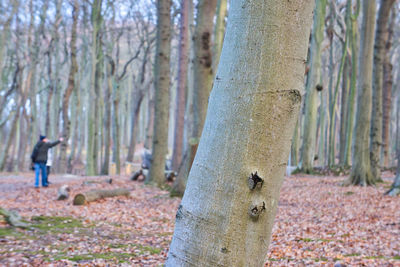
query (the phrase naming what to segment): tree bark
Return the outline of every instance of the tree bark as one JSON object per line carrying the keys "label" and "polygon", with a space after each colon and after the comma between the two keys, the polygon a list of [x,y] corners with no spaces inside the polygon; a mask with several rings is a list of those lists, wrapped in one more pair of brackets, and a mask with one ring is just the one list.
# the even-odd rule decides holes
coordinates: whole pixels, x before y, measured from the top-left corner
{"label": "tree bark", "polygon": [[311,173],[313,169],[315,150],[317,127],[317,102],[318,92],[323,89],[323,84],[321,84],[321,46],[324,36],[324,26],[326,10],[326,0],[316,1],[312,36],[310,52],[310,70],[308,76],[306,87],[304,123],[303,140],[301,152],[301,156],[300,169],[306,173]]}
{"label": "tree bark", "polygon": [[155,63],[155,107],[154,130],[154,134],[152,144],[152,162],[149,175],[146,180],[146,183],[154,182],[160,187],[164,182],[165,157],[168,149],[168,132],[169,110],[169,97],[170,75],[170,59],[171,37],[171,15],[170,17],[171,4],[171,0],[158,0],[157,5],[157,41]]}
{"label": "tree bark", "polygon": [[68,79],[68,85],[66,90],[64,93],[62,103],[62,109],[63,127],[62,134],[64,138],[64,142],[61,143],[60,156],[60,173],[66,173],[68,164],[67,159],[67,154],[68,142],[70,138],[70,121],[68,113],[69,111],[69,103],[71,95],[75,89],[75,76],[78,70],[77,59],[76,60],[77,52],[77,29],[79,6],[78,0],[74,0],[72,14],[72,23],[70,45],[70,52],[71,62]]}
{"label": "tree bark", "polygon": [[388,41],[386,42],[384,59],[383,66],[384,83],[383,86],[383,121],[382,132],[383,154],[383,166],[389,166],[389,151],[390,123],[390,119],[392,95],[393,80],[392,73],[393,66],[390,59],[390,51],[392,47],[393,39],[393,30],[395,25],[396,15],[396,8],[392,8],[391,16],[388,31]]}
{"label": "tree bark", "polygon": [[98,125],[99,117],[98,119],[99,109],[100,79],[103,59],[101,45],[101,36],[100,29],[102,21],[101,8],[102,4],[102,0],[94,0],[92,4],[91,22],[93,27],[92,40],[92,46],[91,83],[88,101],[87,115],[88,117],[87,137],[86,162],[86,175],[94,175],[97,173],[98,147],[98,132],[99,128]]}
{"label": "tree bark", "polygon": [[129,196],[130,192],[128,189],[122,188],[116,188],[118,189],[104,190],[92,190],[84,193],[80,193],[75,196],[73,202],[74,205],[84,205],[90,202],[92,202],[101,199],[113,197],[118,196]]}
{"label": "tree bark", "polygon": [[216,15],[216,21],[214,31],[213,57],[213,70],[216,70],[218,66],[224,38],[225,32],[225,19],[227,15],[227,0],[218,0],[217,4]]}
{"label": "tree bark", "polygon": [[[223,49],[219,68],[210,98],[208,113],[199,147],[190,173],[186,191],[176,216],[175,230],[167,261],[165,266],[263,266],[268,247],[281,184],[289,153],[291,140],[300,108],[308,40],[314,1],[270,1],[255,0],[251,1],[231,1],[230,16]],[[258,181],[257,176],[265,181],[253,190],[248,187],[248,179]]]}
{"label": "tree bark", "polygon": [[[348,107],[347,126],[347,131],[345,147],[345,152],[344,159],[345,157],[344,166],[350,166],[351,150],[351,145],[353,136],[354,124],[354,113],[355,97],[357,77],[358,63],[358,18],[360,10],[360,0],[357,0],[356,12],[350,16],[350,20],[348,21],[347,30],[349,34],[351,45],[350,49],[351,51],[351,70],[350,91]],[[348,0],[348,5],[352,6],[352,0]]]}
{"label": "tree bark", "polygon": [[176,101],[175,116],[175,124],[174,129],[175,129],[173,149],[172,166],[173,170],[177,170],[182,160],[183,147],[185,106],[186,102],[186,94],[188,73],[189,55],[189,17],[190,7],[191,3],[188,3],[193,0],[181,0],[181,13],[179,45],[178,72],[178,81]]}
{"label": "tree bark", "polygon": [[217,0],[207,1],[203,0],[198,3],[197,7],[196,26],[193,38],[194,55],[193,74],[193,94],[192,98],[193,118],[193,123],[188,128],[189,132],[188,145],[187,151],[184,151],[188,158],[181,164],[189,164],[180,166],[178,176],[173,190],[180,188],[173,194],[183,194],[188,175],[195,157],[202,131],[207,111],[208,101],[209,96],[212,86],[214,76],[212,66],[212,50],[211,33],[213,29],[213,24],[216,8]]}
{"label": "tree bark", "polygon": [[5,143],[2,153],[0,155],[0,172],[5,170],[3,169],[5,169],[9,151],[13,140],[15,135],[14,134],[17,128],[17,124],[20,116],[20,112],[19,111],[22,105],[22,101],[23,101],[20,96],[22,78],[22,74],[23,70],[20,67],[18,62],[17,61],[16,71],[13,82],[11,86],[15,88],[15,96],[14,100],[16,104],[15,105],[16,112],[15,112],[13,120],[11,121],[10,130],[8,135],[4,143]]}
{"label": "tree bark", "polygon": [[375,40],[373,64],[374,64],[373,75],[372,105],[372,109],[370,141],[370,148],[371,170],[374,181],[382,181],[381,176],[381,160],[382,136],[383,108],[382,104],[383,92],[383,66],[385,55],[385,47],[388,40],[388,24],[391,8],[394,3],[394,0],[384,0],[386,1],[381,1],[381,3],[378,15]]}
{"label": "tree bark", "polygon": [[375,32],[375,22],[376,4],[375,0],[364,0],[362,5],[363,11],[362,28],[363,30],[361,35],[360,48],[359,77],[359,84],[357,90],[357,107],[353,141],[352,170],[350,176],[344,184],[349,184],[365,186],[375,184],[374,178],[371,173],[369,148],[370,140],[370,125],[371,117],[372,95],[372,90],[373,48]]}

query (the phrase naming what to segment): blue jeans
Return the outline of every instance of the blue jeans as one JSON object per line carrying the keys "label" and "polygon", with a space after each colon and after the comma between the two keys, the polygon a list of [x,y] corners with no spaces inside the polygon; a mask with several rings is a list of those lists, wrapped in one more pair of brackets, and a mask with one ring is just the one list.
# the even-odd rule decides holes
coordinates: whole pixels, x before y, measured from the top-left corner
{"label": "blue jeans", "polygon": [[47,177],[46,167],[46,163],[36,163],[34,164],[35,170],[35,187],[39,187],[39,179],[40,171],[41,169],[42,179],[42,186],[48,186]]}

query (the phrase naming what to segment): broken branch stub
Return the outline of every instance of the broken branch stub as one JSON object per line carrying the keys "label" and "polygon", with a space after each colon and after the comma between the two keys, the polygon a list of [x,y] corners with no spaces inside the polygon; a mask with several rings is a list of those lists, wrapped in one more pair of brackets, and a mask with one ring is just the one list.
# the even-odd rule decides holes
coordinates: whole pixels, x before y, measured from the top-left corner
{"label": "broken branch stub", "polygon": [[261,188],[263,184],[263,179],[262,179],[258,176],[257,171],[253,174],[252,172],[249,178],[248,176],[248,186],[250,190],[254,190],[256,188]]}

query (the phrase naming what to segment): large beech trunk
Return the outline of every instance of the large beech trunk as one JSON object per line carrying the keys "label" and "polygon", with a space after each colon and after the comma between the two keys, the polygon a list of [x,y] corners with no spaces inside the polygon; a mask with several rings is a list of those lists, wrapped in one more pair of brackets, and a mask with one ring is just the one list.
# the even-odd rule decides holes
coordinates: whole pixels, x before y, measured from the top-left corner
{"label": "large beech trunk", "polygon": [[[268,248],[280,190],[290,148],[290,144],[297,118],[303,90],[303,81],[309,33],[311,25],[314,1],[297,0],[287,1],[276,0],[266,1],[259,0],[247,1],[231,1],[228,26],[221,57],[220,64],[211,94],[206,121],[196,156],[191,169],[184,197],[177,212],[175,230],[167,261],[165,266],[263,266]],[[260,178],[264,181],[254,188],[250,185],[255,184]]]}
{"label": "large beech trunk", "polygon": [[92,202],[97,200],[100,199],[118,196],[128,196],[130,193],[128,189],[122,188],[116,188],[118,189],[104,190],[92,190],[84,193],[80,193],[75,196],[73,202],[74,205],[83,205],[89,202]]}

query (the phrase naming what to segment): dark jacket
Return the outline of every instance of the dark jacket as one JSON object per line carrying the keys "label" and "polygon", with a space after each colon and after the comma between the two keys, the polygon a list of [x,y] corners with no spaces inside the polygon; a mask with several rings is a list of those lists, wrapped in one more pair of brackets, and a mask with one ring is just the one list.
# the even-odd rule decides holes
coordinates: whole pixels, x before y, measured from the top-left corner
{"label": "dark jacket", "polygon": [[61,142],[59,141],[51,142],[47,142],[39,141],[35,146],[33,152],[32,151],[31,158],[32,162],[37,163],[46,163],[47,161],[47,154],[49,149],[55,146]]}

